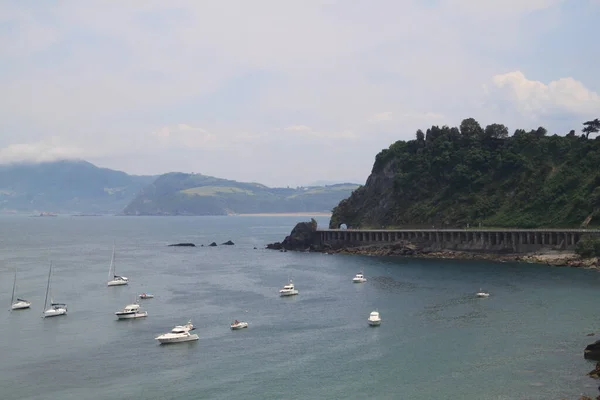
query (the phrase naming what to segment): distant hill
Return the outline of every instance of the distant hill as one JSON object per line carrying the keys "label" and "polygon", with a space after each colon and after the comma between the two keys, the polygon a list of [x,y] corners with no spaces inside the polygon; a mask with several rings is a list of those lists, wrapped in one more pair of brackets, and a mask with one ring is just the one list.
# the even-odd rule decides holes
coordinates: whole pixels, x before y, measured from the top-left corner
{"label": "distant hill", "polygon": [[246,183],[212,177],[199,174],[169,173],[161,176],[142,190],[122,212],[126,215],[219,215],[251,213],[317,212],[329,212],[341,200],[349,196],[359,185],[353,184],[339,184],[328,186],[323,186],[292,188],[271,188],[258,183]]}
{"label": "distant hill", "polygon": [[119,213],[135,196],[140,190],[154,180],[155,176],[133,176],[122,172],[104,168],[100,168],[86,161],[57,161],[34,164],[18,164],[0,165],[0,210],[22,212],[48,212],[69,213],[73,212],[90,213]]}

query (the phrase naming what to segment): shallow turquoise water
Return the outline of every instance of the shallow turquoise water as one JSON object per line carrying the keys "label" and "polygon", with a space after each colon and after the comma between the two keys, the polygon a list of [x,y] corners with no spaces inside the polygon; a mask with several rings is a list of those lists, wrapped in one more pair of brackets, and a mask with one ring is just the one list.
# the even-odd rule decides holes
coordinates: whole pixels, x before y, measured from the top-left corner
{"label": "shallow turquoise water", "polygon": [[[529,265],[439,260],[398,259],[269,251],[262,248],[266,243],[282,239],[300,218],[296,217],[77,217],[36,218],[0,217],[0,304],[6,304],[0,318],[0,399],[25,399],[282,399],[365,399],[545,399],[575,398],[579,393],[597,394],[595,382],[584,375],[593,367],[582,358],[583,347],[594,339],[584,335],[598,329],[597,298],[600,275],[593,271]],[[160,347],[153,337],[192,318],[200,338],[198,342]],[[41,319],[49,260],[54,262],[52,289],[55,300],[68,302],[68,316]],[[157,297],[141,302],[150,315],[144,320],[116,321],[115,312],[145,290]],[[106,283],[113,239],[117,246],[117,272],[131,278],[129,286],[106,288]],[[15,264],[19,268],[18,295],[34,302],[31,311],[8,312]],[[279,298],[278,291],[291,273],[301,295],[291,298]],[[221,243],[231,239],[236,246],[177,248],[165,246],[174,242]],[[382,314],[382,326],[370,329],[365,320],[375,307]],[[249,329],[230,332],[228,325],[235,318],[250,322]],[[362,268],[369,280],[364,284],[351,284],[351,277]],[[481,286],[492,293],[489,299],[476,299],[473,295]]]}

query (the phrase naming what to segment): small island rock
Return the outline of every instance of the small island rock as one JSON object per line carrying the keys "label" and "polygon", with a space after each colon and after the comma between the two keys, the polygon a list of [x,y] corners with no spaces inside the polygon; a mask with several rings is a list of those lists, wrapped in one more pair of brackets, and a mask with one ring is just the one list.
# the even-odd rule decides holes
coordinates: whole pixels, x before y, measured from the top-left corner
{"label": "small island rock", "polygon": [[230,241],[232,240],[227,240],[229,241],[222,243],[222,245],[234,245],[234,242]]}
{"label": "small island rock", "polygon": [[211,242],[213,243],[209,244],[209,247],[216,247],[217,246],[216,242]]}
{"label": "small island rock", "polygon": [[167,246],[169,247],[195,247],[195,244],[193,243],[178,243],[176,244],[171,244]]}

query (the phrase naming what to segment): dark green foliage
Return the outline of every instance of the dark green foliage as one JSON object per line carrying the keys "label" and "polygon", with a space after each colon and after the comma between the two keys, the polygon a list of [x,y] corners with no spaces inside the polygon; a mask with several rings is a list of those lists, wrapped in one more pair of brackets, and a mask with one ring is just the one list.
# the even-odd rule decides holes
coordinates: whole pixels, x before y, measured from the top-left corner
{"label": "dark green foliage", "polygon": [[372,172],[365,186],[357,190],[334,209],[331,226],[335,227],[342,223],[352,226],[426,226],[447,227],[482,226],[531,228],[540,227],[579,227],[588,216],[592,216],[590,226],[600,226],[600,141],[576,136],[573,130],[567,136],[549,135],[544,127],[529,131],[517,130],[509,137],[507,128],[500,124],[488,125],[484,130],[475,119],[469,118],[461,122],[460,129],[434,126],[427,130],[424,139],[418,130],[416,140],[396,142],[376,156]]}
{"label": "dark green foliage", "polygon": [[586,138],[588,138],[590,133],[598,133],[600,130],[600,119],[593,119],[595,120],[587,121],[583,123],[584,127],[582,130],[583,134],[584,132],[586,136]]}
{"label": "dark green foliage", "polygon": [[600,238],[594,237],[583,237],[577,244],[576,249],[576,253],[582,257],[586,258],[595,257],[600,257]]}

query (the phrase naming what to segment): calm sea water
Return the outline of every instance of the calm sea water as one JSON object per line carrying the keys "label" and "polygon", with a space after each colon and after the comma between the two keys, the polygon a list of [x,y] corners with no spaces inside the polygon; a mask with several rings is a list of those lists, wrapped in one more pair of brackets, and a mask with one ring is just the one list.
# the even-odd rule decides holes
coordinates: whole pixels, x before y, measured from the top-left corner
{"label": "calm sea water", "polygon": [[[6,305],[0,316],[0,399],[26,399],[296,399],[546,399],[574,398],[581,393],[597,394],[595,382],[584,375],[593,365],[583,360],[583,347],[593,339],[584,335],[599,328],[597,304],[600,275],[593,271],[528,265],[438,260],[398,259],[270,251],[262,249],[266,243],[282,239],[301,217],[78,217],[34,218],[13,216],[0,218],[0,304]],[[153,338],[192,318],[200,341],[161,347]],[[68,316],[41,319],[49,261],[54,263],[51,291],[55,300],[68,303]],[[149,317],[131,321],[117,321],[114,313],[143,291],[154,293],[156,298],[142,301]],[[107,288],[106,283],[113,240],[117,245],[116,272],[131,278],[128,286]],[[18,267],[17,294],[33,302],[31,310],[9,312],[14,266]],[[182,248],[166,247],[172,242],[221,243],[231,239],[236,246]],[[292,275],[301,295],[280,299],[277,291]],[[384,323],[371,329],[366,322],[370,310],[379,309]],[[228,325],[234,319],[249,321],[249,329],[231,332]],[[369,280],[364,284],[351,284],[351,278],[362,268]],[[473,298],[480,286],[492,292],[490,299]]]}

